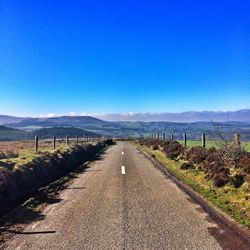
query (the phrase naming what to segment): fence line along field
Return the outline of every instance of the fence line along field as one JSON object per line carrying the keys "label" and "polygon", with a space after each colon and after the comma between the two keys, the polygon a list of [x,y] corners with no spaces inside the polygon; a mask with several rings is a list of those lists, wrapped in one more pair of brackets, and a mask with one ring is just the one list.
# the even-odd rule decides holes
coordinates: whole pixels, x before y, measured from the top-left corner
{"label": "fence line along field", "polygon": [[[214,147],[216,148],[220,148],[221,144],[221,141],[211,140],[207,140],[206,143],[206,148],[210,148]],[[190,147],[194,147],[201,146],[202,144],[201,140],[187,140],[187,145],[185,146]],[[245,149],[246,151],[250,152],[250,142],[248,141],[242,141],[241,144]],[[182,144],[184,144],[183,140],[179,140],[177,141],[181,143]]]}
{"label": "fence line along field", "polygon": [[241,145],[246,151],[250,152],[250,141],[242,140],[240,134],[236,133],[234,135],[231,140],[227,140],[224,138],[212,139],[204,133],[203,133],[199,139],[189,139],[186,133],[185,133],[180,136],[181,135],[172,134],[168,136],[164,132],[162,133],[154,133],[147,137],[146,138],[156,139],[161,140],[165,140],[169,139],[178,141],[181,144],[190,148],[195,147],[201,146],[205,148],[213,148],[213,147],[217,149],[221,148],[223,145],[228,144],[235,142],[237,145]]}
{"label": "fence line along field", "polygon": [[16,141],[0,141],[0,161],[4,162],[21,163],[25,163],[31,160],[35,156],[47,152],[52,152],[56,150],[64,151],[77,144],[82,144],[95,141],[99,139],[93,138],[81,138],[77,137],[71,138],[68,137],[64,138],[57,138],[53,137],[52,139],[40,139],[36,136],[34,140]]}

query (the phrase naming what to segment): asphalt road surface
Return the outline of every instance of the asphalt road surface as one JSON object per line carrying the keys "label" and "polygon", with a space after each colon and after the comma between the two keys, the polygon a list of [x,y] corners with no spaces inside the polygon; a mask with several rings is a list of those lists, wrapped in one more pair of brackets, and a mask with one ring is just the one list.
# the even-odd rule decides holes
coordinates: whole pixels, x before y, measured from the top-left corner
{"label": "asphalt road surface", "polygon": [[100,160],[94,161],[86,171],[78,176],[69,187],[60,194],[60,202],[47,206],[43,213],[44,219],[29,224],[23,233],[15,235],[6,249],[117,249],[209,249],[213,250],[220,249],[248,249],[246,245],[238,239],[236,235],[214,221],[196,204],[173,183],[158,170],[141,154],[130,144],[120,142],[107,150]]}

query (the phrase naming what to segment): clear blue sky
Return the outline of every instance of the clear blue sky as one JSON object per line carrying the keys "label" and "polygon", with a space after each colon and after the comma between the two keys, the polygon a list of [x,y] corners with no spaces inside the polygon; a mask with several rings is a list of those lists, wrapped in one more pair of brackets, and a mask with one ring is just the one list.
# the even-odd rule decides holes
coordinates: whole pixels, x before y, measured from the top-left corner
{"label": "clear blue sky", "polygon": [[1,0],[0,5],[0,114],[37,116],[49,113],[67,114],[71,112],[84,113],[143,112],[177,112],[191,110],[236,110],[250,107],[250,0],[188,0],[156,0],[152,1],[128,0],[124,1],[98,0],[79,0],[69,1],[57,0],[50,1],[42,0],[26,1]]}

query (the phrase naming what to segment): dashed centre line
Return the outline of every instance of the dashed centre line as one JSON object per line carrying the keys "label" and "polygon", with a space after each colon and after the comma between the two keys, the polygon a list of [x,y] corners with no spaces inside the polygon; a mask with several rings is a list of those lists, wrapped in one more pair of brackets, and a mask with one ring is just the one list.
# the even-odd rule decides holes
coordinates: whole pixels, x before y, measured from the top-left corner
{"label": "dashed centre line", "polygon": [[121,169],[121,174],[124,175],[126,174],[125,167],[126,166],[122,166]]}
{"label": "dashed centre line", "polygon": [[122,150],[122,155],[124,155],[124,152]]}

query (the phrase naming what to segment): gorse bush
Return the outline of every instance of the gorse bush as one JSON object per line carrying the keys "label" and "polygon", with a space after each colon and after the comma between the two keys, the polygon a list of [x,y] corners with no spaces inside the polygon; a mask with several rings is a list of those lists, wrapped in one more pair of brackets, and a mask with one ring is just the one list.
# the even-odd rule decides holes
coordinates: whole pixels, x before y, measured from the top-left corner
{"label": "gorse bush", "polygon": [[213,149],[209,150],[209,151],[204,148],[199,146],[200,147],[193,147],[187,150],[185,150],[183,157],[183,158],[192,162],[192,163],[199,164],[203,162],[206,158],[209,155],[210,151],[214,151]]}
{"label": "gorse bush", "polygon": [[175,141],[169,140],[157,140],[152,139],[148,140],[143,140],[139,142],[140,144],[145,146],[152,147],[153,150],[156,150],[163,149],[163,150],[168,157],[172,159],[176,159],[179,156],[184,152],[184,147],[179,143]]}
{"label": "gorse bush", "polygon": [[184,147],[179,143],[175,141],[169,140],[164,146],[164,151],[168,158],[169,157],[171,159],[177,159],[182,153],[183,155],[184,149]]}
{"label": "gorse bush", "polygon": [[185,161],[180,168],[183,170],[187,170],[197,168],[202,171],[204,171],[206,179],[212,180],[216,187],[221,187],[227,184],[232,185],[236,188],[240,187],[245,181],[249,182],[250,178],[250,153],[248,153],[240,146],[233,143],[224,145],[219,149],[212,148],[208,149],[201,147],[186,148],[176,141],[170,140],[142,140],[139,144],[146,146],[151,147],[156,150],[160,149],[164,152],[167,157],[173,160],[179,160],[181,159]]}
{"label": "gorse bush", "polygon": [[184,162],[180,167],[180,169],[184,170],[193,169],[195,168],[193,164],[189,162]]}
{"label": "gorse bush", "polygon": [[239,168],[243,169],[245,173],[250,175],[250,153],[246,153],[246,155],[245,155],[240,159],[239,164]]}

